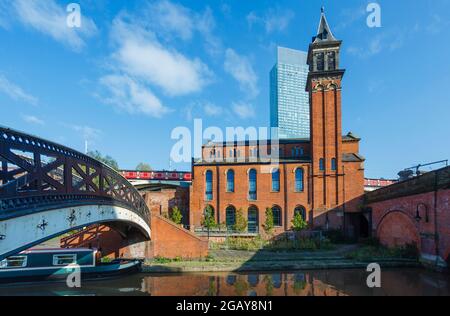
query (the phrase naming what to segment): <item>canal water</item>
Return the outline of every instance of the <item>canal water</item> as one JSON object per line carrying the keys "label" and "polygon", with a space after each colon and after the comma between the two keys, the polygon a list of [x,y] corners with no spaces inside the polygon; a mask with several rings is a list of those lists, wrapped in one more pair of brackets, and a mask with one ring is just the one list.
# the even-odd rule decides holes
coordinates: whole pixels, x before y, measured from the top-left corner
{"label": "canal water", "polygon": [[431,272],[420,269],[383,269],[381,276],[381,288],[371,289],[367,287],[366,280],[369,273],[364,270],[324,270],[284,273],[230,273],[161,275],[137,274],[116,279],[97,281],[83,281],[80,289],[70,289],[63,283],[47,283],[6,286],[0,286],[0,295],[54,295],[59,296],[81,295],[92,296],[113,295],[194,296],[349,296],[360,295],[369,296],[400,295],[423,296],[429,295],[450,296],[450,275]]}

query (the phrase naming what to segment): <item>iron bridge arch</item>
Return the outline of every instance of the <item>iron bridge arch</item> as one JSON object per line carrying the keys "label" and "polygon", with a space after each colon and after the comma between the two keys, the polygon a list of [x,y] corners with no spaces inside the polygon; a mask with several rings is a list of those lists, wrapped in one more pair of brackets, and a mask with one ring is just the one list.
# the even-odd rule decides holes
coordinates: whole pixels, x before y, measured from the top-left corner
{"label": "iron bridge arch", "polygon": [[[108,166],[84,154],[53,142],[0,126],[0,223],[15,218],[47,211],[73,207],[93,206],[110,206],[128,210],[148,224],[150,229],[150,214],[145,202],[137,190],[124,178],[117,172]],[[74,219],[69,216],[65,218],[68,228]],[[0,243],[7,238],[0,229]]]}

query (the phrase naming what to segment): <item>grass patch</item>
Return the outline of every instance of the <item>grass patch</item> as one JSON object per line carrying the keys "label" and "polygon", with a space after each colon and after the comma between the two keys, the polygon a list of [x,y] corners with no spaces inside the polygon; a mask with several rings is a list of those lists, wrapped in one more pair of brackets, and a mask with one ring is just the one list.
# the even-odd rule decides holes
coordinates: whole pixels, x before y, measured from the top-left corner
{"label": "grass patch", "polygon": [[362,260],[366,260],[374,258],[397,258],[414,259],[418,259],[419,255],[416,245],[412,244],[403,246],[403,247],[388,248],[381,245],[373,245],[366,245],[345,255],[350,259]]}
{"label": "grass patch", "polygon": [[219,243],[211,243],[211,250],[233,250],[254,251],[265,250],[276,251],[303,250],[307,251],[322,250],[330,250],[335,248],[335,245],[327,238],[318,239],[308,238],[302,238],[295,240],[279,239],[281,240],[266,240],[258,236],[253,238],[233,237],[228,237],[225,242]]}

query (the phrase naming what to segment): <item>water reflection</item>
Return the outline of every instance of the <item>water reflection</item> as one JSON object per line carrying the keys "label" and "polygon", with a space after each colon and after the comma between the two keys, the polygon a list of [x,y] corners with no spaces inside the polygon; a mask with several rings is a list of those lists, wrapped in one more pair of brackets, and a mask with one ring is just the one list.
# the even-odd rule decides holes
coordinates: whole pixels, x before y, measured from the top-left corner
{"label": "water reflection", "polygon": [[369,289],[366,285],[366,278],[368,273],[363,270],[328,270],[287,273],[257,273],[239,274],[233,273],[162,275],[135,275],[119,279],[90,282],[82,282],[82,289],[68,289],[64,283],[54,284],[56,283],[0,287],[0,295],[150,295],[159,296],[163,295],[176,296],[316,296],[381,295],[410,295],[414,296],[431,295],[450,295],[450,276],[417,269],[384,269],[382,273],[382,289]]}

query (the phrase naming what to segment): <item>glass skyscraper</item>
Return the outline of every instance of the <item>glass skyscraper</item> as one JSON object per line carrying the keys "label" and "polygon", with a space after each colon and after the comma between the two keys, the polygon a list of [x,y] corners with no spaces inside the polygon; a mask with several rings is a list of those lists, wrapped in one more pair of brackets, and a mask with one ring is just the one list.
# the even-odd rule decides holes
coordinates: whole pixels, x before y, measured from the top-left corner
{"label": "glass skyscraper", "polygon": [[309,69],[307,63],[307,53],[300,51],[282,47],[278,47],[277,52],[277,62],[271,71],[270,76],[270,121],[271,127],[278,127],[278,137],[281,139],[304,138],[310,138],[310,132],[309,94],[305,90]]}

